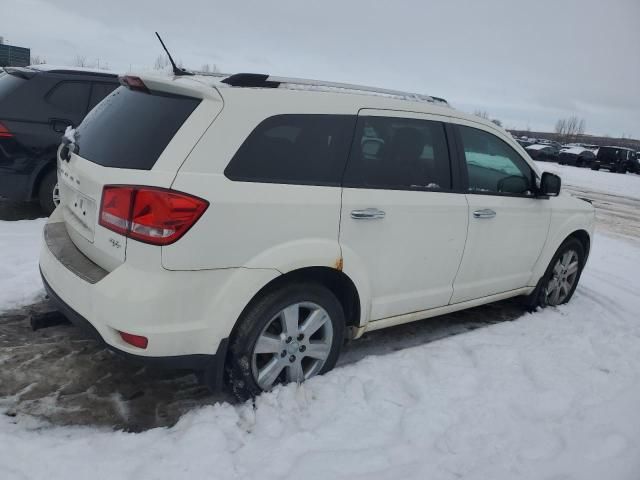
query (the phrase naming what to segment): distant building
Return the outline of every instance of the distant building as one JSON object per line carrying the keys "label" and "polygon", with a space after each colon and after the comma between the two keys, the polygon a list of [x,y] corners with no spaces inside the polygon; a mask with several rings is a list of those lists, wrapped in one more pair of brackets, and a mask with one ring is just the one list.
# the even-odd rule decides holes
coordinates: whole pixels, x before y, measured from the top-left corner
{"label": "distant building", "polygon": [[11,66],[28,66],[30,63],[30,49],[6,44],[4,43],[4,39],[0,36],[0,67]]}

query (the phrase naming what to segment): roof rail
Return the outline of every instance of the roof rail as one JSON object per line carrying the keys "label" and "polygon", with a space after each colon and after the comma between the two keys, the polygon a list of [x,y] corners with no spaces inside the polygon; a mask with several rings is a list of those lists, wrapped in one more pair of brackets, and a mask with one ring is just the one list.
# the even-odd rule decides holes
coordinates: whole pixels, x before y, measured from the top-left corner
{"label": "roof rail", "polygon": [[421,94],[381,88],[360,85],[307,79],[273,76],[265,74],[247,73],[238,73],[225,78],[222,82],[231,86],[238,87],[247,87],[278,88],[281,84],[314,87],[317,89],[323,88],[346,90],[371,93],[427,102],[449,104],[445,99]]}

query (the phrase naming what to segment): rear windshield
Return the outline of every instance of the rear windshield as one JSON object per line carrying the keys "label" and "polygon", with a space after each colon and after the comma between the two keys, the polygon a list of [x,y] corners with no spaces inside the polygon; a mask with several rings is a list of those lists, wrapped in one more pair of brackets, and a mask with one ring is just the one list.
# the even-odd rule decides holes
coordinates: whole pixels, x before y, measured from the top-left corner
{"label": "rear windshield", "polygon": [[94,108],[77,129],[76,138],[79,155],[89,161],[107,167],[146,170],[150,170],[178,130],[199,104],[200,100],[195,98],[158,92],[147,93],[131,90],[125,87],[119,87]]}
{"label": "rear windshield", "polygon": [[17,87],[21,86],[28,81],[24,79],[15,75],[9,74],[4,71],[0,68],[0,100],[2,100],[6,97],[11,93],[15,91]]}

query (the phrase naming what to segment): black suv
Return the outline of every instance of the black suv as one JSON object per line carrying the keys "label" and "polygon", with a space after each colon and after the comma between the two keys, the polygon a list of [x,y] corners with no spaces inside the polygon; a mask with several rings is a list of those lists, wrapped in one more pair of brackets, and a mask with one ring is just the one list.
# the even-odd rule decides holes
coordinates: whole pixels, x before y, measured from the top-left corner
{"label": "black suv", "polygon": [[55,68],[41,65],[21,68],[13,67],[0,68],[0,196],[14,200],[27,201],[38,199],[45,212],[49,215],[56,206],[58,197],[56,169],[56,154],[63,133],[68,125],[77,126],[89,111],[107,95],[119,86],[117,75],[111,73],[70,68]]}
{"label": "black suv", "polygon": [[636,156],[636,152],[628,148],[612,146],[604,146],[599,148],[597,155],[591,166],[592,170],[598,170],[601,168],[610,170],[612,172],[625,173],[628,171],[638,173],[638,164]]}

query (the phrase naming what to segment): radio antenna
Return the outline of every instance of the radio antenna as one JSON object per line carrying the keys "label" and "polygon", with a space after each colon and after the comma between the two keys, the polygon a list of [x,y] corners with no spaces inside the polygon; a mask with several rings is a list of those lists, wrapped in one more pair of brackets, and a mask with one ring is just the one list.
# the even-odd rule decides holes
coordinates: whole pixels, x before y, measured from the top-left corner
{"label": "radio antenna", "polygon": [[168,50],[158,32],[155,32],[156,35],[166,53],[173,68],[173,74],[177,76],[188,75],[195,75],[193,73],[177,66]]}

